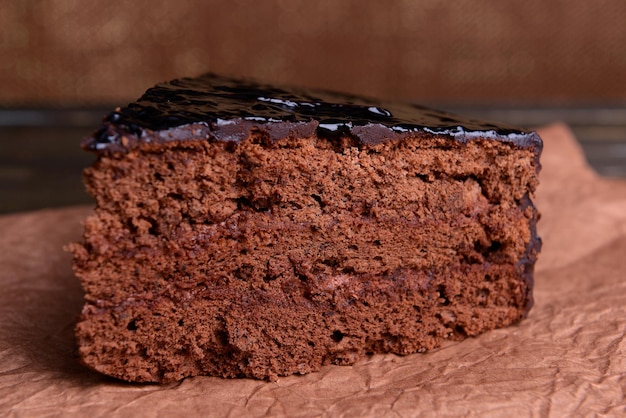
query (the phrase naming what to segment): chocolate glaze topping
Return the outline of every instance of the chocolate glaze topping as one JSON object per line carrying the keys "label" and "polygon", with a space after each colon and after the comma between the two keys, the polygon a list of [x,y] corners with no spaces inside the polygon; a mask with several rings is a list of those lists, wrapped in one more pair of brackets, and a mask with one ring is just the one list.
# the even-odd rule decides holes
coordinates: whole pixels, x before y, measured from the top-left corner
{"label": "chocolate glaze topping", "polygon": [[322,136],[349,134],[366,144],[373,144],[418,133],[446,135],[463,142],[478,136],[512,142],[521,147],[541,147],[541,141],[535,133],[503,125],[462,118],[455,115],[410,104],[387,103],[355,96],[328,92],[278,88],[248,80],[239,80],[206,73],[198,78],[183,78],[160,84],[148,90],[138,101],[105,116],[103,127],[83,143],[84,147],[93,150],[112,150],[125,148],[127,140],[156,141],[177,140],[203,137],[226,141],[240,141],[253,129],[265,130],[274,141],[292,134],[306,136],[315,133]]}

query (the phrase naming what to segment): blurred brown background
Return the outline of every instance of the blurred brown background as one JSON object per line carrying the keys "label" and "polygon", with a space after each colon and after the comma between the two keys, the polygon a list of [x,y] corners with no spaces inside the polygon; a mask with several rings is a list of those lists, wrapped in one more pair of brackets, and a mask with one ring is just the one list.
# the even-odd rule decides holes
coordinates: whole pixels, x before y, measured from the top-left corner
{"label": "blurred brown background", "polygon": [[605,176],[626,176],[626,0],[534,0],[518,1],[486,0],[211,0],[207,1],[93,0],[0,0],[0,213],[91,202],[82,189],[80,171],[94,159],[78,147],[81,138],[94,130],[105,111],[132,101],[157,82],[211,71],[228,75],[252,77],[263,81],[335,90],[431,105],[471,116],[531,127],[562,120],[572,127],[593,166]]}
{"label": "blurred brown background", "polygon": [[626,100],[626,2],[622,0],[534,0],[518,1],[480,0],[401,0],[379,1],[355,0],[267,0],[157,1],[3,0],[0,15],[0,81],[0,105],[112,104],[130,101],[156,82],[207,71],[258,78],[262,80],[338,90],[369,95],[423,101],[475,103],[610,102]]}

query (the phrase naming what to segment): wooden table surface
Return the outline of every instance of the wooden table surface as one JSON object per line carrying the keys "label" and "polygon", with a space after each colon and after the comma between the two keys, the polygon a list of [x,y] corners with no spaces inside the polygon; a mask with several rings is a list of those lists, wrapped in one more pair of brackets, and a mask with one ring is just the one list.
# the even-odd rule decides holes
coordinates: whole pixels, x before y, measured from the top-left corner
{"label": "wooden table surface", "polygon": [[[0,214],[80,204],[91,203],[92,199],[83,189],[81,173],[94,159],[94,155],[79,149],[80,139],[92,133],[108,109],[0,109]],[[544,107],[522,108],[451,106],[437,106],[459,114],[482,119],[504,122],[517,126],[539,126],[559,121],[566,123],[571,127],[582,146],[589,162],[602,176],[626,178],[626,106],[584,108],[580,107]]]}

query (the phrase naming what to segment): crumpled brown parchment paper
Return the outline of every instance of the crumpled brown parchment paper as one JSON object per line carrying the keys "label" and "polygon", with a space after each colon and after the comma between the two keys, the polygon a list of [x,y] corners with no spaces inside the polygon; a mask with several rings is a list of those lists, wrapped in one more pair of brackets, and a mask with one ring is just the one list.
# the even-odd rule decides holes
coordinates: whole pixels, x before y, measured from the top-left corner
{"label": "crumpled brown parchment paper", "polygon": [[91,210],[81,207],[0,216],[0,416],[131,416],[154,417],[179,416],[495,416],[626,416],[626,181],[601,179],[588,167],[570,131],[564,125],[553,125],[539,130],[545,142],[541,183],[536,202],[543,216],[538,227],[545,243],[537,268],[534,309],[523,323],[425,353],[407,356],[375,355],[351,367],[329,366],[317,373],[283,378],[276,382],[199,377],[164,386],[129,384],[113,380],[79,366],[75,357],[73,326],[82,304],[82,290],[71,272],[69,255],[63,252],[62,245],[81,237],[81,221]]}

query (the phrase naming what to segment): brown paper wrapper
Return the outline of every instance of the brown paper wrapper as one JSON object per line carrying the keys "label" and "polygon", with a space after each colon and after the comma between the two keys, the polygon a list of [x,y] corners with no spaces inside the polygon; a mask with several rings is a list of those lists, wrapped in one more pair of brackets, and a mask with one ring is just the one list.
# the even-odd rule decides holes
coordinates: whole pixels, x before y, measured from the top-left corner
{"label": "brown paper wrapper", "polygon": [[283,378],[274,383],[247,379],[228,380],[211,377],[194,377],[170,385],[146,385],[122,383],[88,370],[77,363],[73,327],[82,304],[82,291],[70,268],[70,256],[62,251],[63,244],[80,239],[81,221],[92,209],[83,207],[0,216],[0,414],[4,416],[319,416],[560,416],[626,416],[626,181],[600,179],[587,165],[568,127],[556,125],[539,130],[545,144],[541,184],[535,201],[543,216],[538,227],[545,243],[536,270],[535,305],[528,318],[516,326],[497,330],[426,353],[406,356],[373,355],[352,366],[327,366],[317,373]]}

